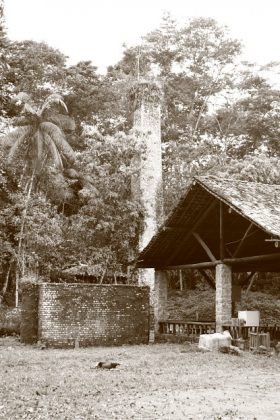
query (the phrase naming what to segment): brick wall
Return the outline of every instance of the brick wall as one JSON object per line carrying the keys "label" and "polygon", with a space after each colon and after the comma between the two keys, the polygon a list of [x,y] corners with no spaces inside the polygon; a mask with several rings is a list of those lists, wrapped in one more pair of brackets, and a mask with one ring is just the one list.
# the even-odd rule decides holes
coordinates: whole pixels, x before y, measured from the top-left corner
{"label": "brick wall", "polygon": [[64,284],[52,283],[43,283],[39,289],[39,320],[38,339],[51,346],[58,347],[73,347],[78,340],[80,346],[99,345],[146,344],[148,340],[149,326],[149,289],[144,287],[121,285]]}
{"label": "brick wall", "polygon": [[38,328],[38,307],[39,287],[40,286],[36,284],[26,283],[22,285],[22,291],[21,314],[20,333],[21,341],[27,344],[31,344],[37,342]]}

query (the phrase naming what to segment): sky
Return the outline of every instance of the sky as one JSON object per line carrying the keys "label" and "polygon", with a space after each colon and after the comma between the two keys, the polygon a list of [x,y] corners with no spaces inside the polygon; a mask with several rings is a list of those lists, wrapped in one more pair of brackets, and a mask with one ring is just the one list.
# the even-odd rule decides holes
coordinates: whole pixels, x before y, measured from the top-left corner
{"label": "sky", "polygon": [[263,64],[280,60],[280,26],[279,22],[280,12],[280,0],[132,0],[5,0],[6,25],[9,38],[15,40],[31,39],[37,41],[44,41],[69,57],[69,63],[73,64],[83,60],[91,60],[98,68],[100,72],[105,72],[107,66],[114,64],[122,57],[123,44],[132,45],[140,41],[141,37],[158,26],[165,11],[171,12],[172,16],[181,22],[189,18],[201,16],[215,18],[218,23],[228,26],[232,37],[237,38],[242,41],[244,48],[243,59]]}

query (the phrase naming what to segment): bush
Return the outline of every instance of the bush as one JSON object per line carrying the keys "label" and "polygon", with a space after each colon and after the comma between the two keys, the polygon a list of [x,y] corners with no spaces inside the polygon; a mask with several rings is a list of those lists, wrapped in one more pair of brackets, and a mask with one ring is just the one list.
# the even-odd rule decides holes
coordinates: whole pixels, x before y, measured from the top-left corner
{"label": "bush", "polygon": [[2,304],[0,307],[0,336],[7,335],[19,334],[20,332],[20,326],[21,318],[20,309],[18,308],[11,308]]}

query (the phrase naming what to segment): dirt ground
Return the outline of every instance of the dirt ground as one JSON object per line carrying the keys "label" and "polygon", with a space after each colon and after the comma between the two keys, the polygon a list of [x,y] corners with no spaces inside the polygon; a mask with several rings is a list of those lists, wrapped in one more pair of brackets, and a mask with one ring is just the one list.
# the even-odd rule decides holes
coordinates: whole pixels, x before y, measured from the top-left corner
{"label": "dirt ground", "polygon": [[[106,420],[117,419],[123,420],[130,419],[144,420],[149,419],[194,419],[259,419],[280,419],[280,357],[245,353],[240,357],[226,354],[199,352],[196,344],[163,344],[106,348],[102,347],[70,350],[38,349],[34,346],[22,346],[16,339],[2,338],[0,342],[0,369],[1,374],[0,397],[0,419],[102,419]],[[94,368],[99,361],[111,361],[121,363],[116,369],[106,370]]]}

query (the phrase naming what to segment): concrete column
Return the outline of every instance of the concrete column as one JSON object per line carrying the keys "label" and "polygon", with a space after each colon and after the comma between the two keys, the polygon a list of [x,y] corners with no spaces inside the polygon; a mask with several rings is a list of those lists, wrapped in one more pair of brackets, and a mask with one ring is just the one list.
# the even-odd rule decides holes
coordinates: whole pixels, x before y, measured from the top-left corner
{"label": "concrete column", "polygon": [[231,322],[232,312],[232,271],[230,266],[223,264],[218,264],[216,267],[216,332],[222,332],[222,325]]}
{"label": "concrete column", "polygon": [[158,332],[158,320],[164,320],[168,317],[167,308],[168,283],[167,272],[165,271],[155,270],[155,285],[153,294],[154,300],[154,320],[155,332]]}

